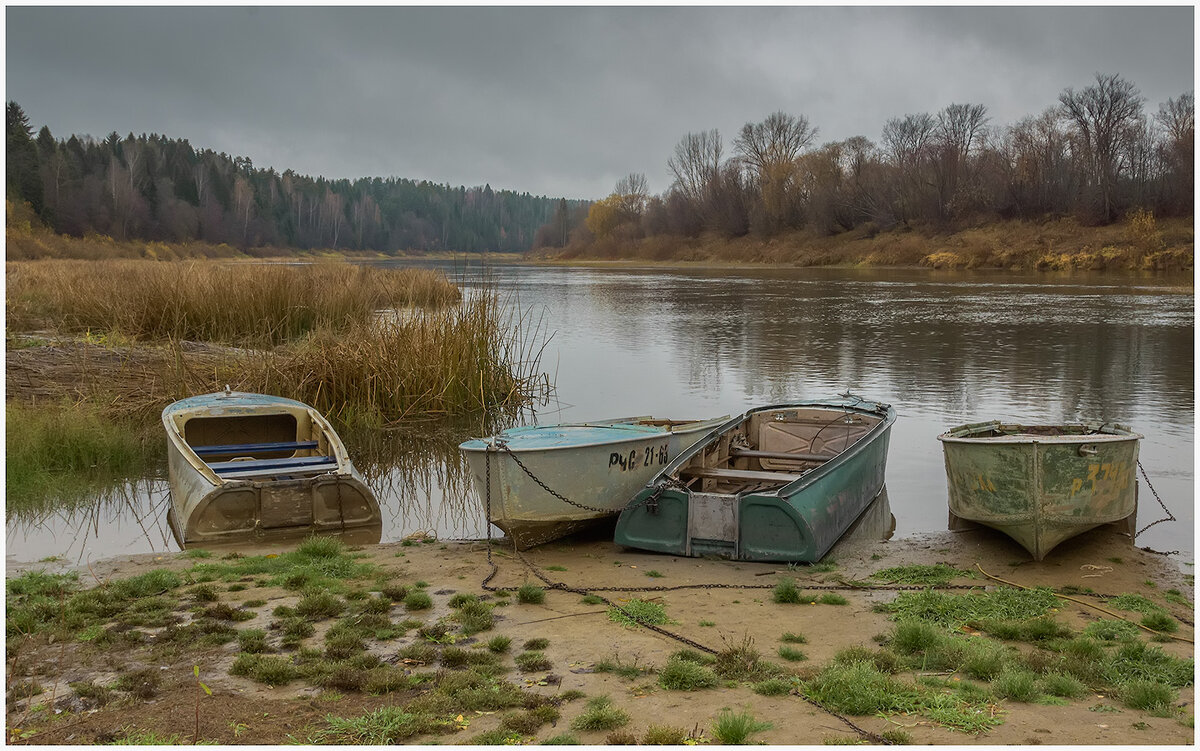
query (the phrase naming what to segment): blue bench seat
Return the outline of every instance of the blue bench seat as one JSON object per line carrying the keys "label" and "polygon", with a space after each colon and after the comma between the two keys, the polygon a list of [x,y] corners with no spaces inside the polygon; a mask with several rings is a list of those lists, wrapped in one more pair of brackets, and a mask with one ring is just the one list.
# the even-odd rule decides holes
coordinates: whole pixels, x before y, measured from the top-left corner
{"label": "blue bench seat", "polygon": [[310,441],[281,442],[267,443],[241,444],[192,446],[193,451],[199,456],[250,454],[315,449],[319,446],[316,440]]}
{"label": "blue bench seat", "polygon": [[261,476],[314,474],[338,470],[338,463],[334,457],[317,456],[313,457],[301,457],[219,462],[212,462],[208,464],[219,477],[231,479]]}

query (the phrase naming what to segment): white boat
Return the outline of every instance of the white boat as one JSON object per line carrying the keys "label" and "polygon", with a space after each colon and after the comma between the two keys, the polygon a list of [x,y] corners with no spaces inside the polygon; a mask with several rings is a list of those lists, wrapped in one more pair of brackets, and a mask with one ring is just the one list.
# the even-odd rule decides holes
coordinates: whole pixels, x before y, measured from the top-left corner
{"label": "white boat", "polygon": [[326,419],[313,408],[298,401],[267,395],[228,391],[192,397],[170,404],[161,414],[167,437],[172,530],[182,545],[230,542],[259,537],[271,532],[336,532],[381,525],[379,503],[351,464],[344,445]]}
{"label": "white boat", "polygon": [[[489,501],[488,475],[491,480],[489,521],[509,535],[519,547],[526,548],[556,539],[618,514],[628,501],[656,474],[682,452],[729,418],[725,416],[709,420],[671,420],[642,416],[572,424],[512,428],[490,438],[469,440],[459,445],[482,501]],[[565,501],[548,491],[547,487],[570,501]]]}

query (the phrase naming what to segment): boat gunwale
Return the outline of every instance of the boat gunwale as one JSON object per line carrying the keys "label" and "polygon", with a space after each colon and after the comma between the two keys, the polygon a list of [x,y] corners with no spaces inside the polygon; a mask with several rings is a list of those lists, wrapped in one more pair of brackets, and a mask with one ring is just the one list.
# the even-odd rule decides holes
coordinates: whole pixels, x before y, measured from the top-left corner
{"label": "boat gunwale", "polygon": [[[974,445],[1034,444],[1069,445],[1076,444],[1113,443],[1133,440],[1142,441],[1146,436],[1135,432],[1130,427],[1116,423],[1055,423],[1030,425],[990,421],[958,426],[948,430],[937,437],[940,442]],[[1098,432],[1083,434],[1051,435],[1041,435],[1020,431],[1035,430],[1041,428],[1072,428],[1093,429]],[[1018,430],[1000,435],[971,435],[991,430],[1000,430],[1008,428]]]}
{"label": "boat gunwale", "polygon": [[[164,408],[161,417],[168,439],[190,468],[215,488],[231,488],[254,485],[262,482],[275,483],[282,481],[250,477],[242,478],[226,478],[217,473],[194,449],[186,439],[176,422],[178,418],[230,416],[246,416],[256,414],[259,409],[277,407],[305,410],[312,421],[324,433],[338,467],[336,472],[327,472],[312,477],[333,476],[339,478],[348,477],[354,479],[353,465],[339,435],[321,413],[313,407],[300,401],[274,395],[245,392],[217,392],[195,396],[176,401]],[[253,397],[251,403],[226,405],[240,411],[224,415],[211,415],[210,410],[221,407],[217,399],[231,399],[238,397]]]}
{"label": "boat gunwale", "polygon": [[[810,470],[794,480],[776,488],[746,493],[722,494],[726,495],[767,498],[772,497],[781,498],[793,495],[839,468],[852,458],[865,451],[885,432],[894,424],[897,415],[892,405],[860,399],[853,404],[823,400],[772,405],[752,409],[727,421],[681,454],[650,481],[641,492],[657,486],[669,476],[678,479],[677,475],[683,464],[705,448],[722,433],[749,419],[751,415],[764,412],[811,407],[824,407],[833,410],[851,411],[878,417],[879,421],[857,441],[819,466]],[[680,492],[691,494],[691,489],[684,489]]]}
{"label": "boat gunwale", "polygon": [[[540,426],[529,426],[531,430],[539,428],[583,427],[611,429],[621,431],[636,431],[635,435],[608,440],[562,445],[532,447],[506,446],[515,453],[533,453],[598,447],[643,441],[654,437],[697,432],[704,430],[713,431],[708,425],[720,421],[719,425],[724,426],[729,420],[729,415],[714,418],[690,421],[696,423],[695,427],[676,430],[661,430],[645,429],[645,426],[626,426],[598,423],[575,423]],[[487,439],[473,438],[460,444],[459,449],[463,452],[486,453],[497,450],[497,446],[492,439],[503,436],[503,432]]]}

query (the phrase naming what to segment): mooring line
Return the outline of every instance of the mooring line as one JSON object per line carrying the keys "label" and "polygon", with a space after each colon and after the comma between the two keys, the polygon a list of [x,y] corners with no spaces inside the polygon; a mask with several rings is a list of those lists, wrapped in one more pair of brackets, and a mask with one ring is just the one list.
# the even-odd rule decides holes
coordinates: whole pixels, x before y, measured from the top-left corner
{"label": "mooring line", "polygon": [[[554,582],[529,561],[519,549],[514,535],[513,540],[513,549],[515,554],[530,571],[549,588],[589,596],[593,596],[617,610],[633,621],[655,632],[713,655],[720,654],[717,650],[642,620],[618,604],[599,594],[578,588],[573,588],[562,582]],[[490,586],[490,582],[499,571],[492,557],[491,515],[490,450],[485,450],[485,525],[487,529],[487,561],[491,569],[480,585],[482,589],[493,592],[502,588]],[[877,734],[860,727],[848,718],[824,706],[819,702],[798,692],[799,698],[840,721],[860,736],[875,744],[884,745],[894,745],[891,741]],[[757,589],[771,585],[757,585]]]}
{"label": "mooring line", "polygon": [[[1194,640],[1186,637],[1177,636],[1152,629],[1129,619],[1113,611],[1068,595],[1061,594],[1054,592],[1055,596],[1099,611],[1118,619],[1132,624],[1151,633],[1194,645]],[[987,577],[1010,586],[1025,590],[1031,589],[1031,587],[1006,580],[986,572],[977,562],[975,567]]]}

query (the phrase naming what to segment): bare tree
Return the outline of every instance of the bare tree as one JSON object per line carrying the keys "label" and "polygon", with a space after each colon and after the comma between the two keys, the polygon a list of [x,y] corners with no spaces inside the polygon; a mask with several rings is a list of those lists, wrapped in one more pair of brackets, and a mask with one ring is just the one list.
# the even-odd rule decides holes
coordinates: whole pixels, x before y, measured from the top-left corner
{"label": "bare tree", "polygon": [[936,159],[934,163],[938,196],[938,212],[940,217],[945,218],[951,213],[951,206],[958,196],[960,183],[969,178],[969,159],[984,131],[987,120],[985,105],[951,104],[939,113],[933,135],[936,145]]}
{"label": "bare tree", "polygon": [[796,163],[803,150],[813,143],[818,132],[804,116],[792,116],[780,111],[769,115],[763,122],[745,124],[733,143],[741,163],[756,181],[760,192],[768,230],[775,231],[790,220],[794,207],[794,188],[796,180]]}
{"label": "bare tree", "polygon": [[709,199],[714,186],[714,182],[718,179],[721,165],[722,145],[719,131],[714,129],[697,133],[689,133],[676,145],[674,156],[668,159],[668,166],[675,178],[674,187],[686,198],[699,207]]}
{"label": "bare tree", "polygon": [[618,208],[628,220],[635,220],[640,218],[644,211],[649,197],[647,179],[643,173],[632,173],[618,180],[614,188],[613,196],[617,197]]}
{"label": "bare tree", "polygon": [[1116,218],[1116,197],[1117,183],[1122,167],[1122,158],[1141,119],[1144,99],[1133,84],[1117,75],[1096,74],[1096,85],[1087,87],[1080,91],[1068,87],[1059,97],[1062,116],[1072,126],[1079,157],[1082,162],[1089,185],[1097,191],[1103,219],[1110,221]]}
{"label": "bare tree", "polygon": [[930,144],[936,125],[935,117],[927,113],[908,114],[903,118],[892,118],[886,122],[881,135],[882,146],[896,172],[893,182],[893,212],[899,220],[906,223],[917,215],[928,183],[927,174],[930,155]]}

